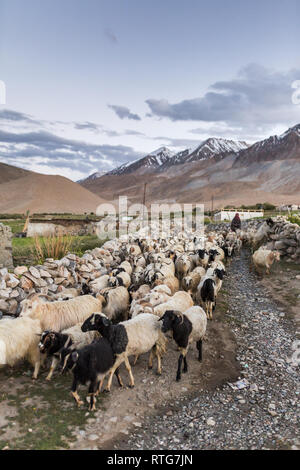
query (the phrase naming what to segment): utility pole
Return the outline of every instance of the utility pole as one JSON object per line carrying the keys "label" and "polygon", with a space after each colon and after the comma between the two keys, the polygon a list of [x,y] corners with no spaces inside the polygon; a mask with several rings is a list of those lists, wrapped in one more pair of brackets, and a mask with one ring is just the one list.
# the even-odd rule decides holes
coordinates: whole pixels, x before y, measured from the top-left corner
{"label": "utility pole", "polygon": [[211,211],[213,216],[214,206],[214,195],[212,195],[212,206]]}
{"label": "utility pole", "polygon": [[143,219],[144,221],[145,207],[146,197],[146,193],[147,183],[144,184],[144,188],[143,203]]}

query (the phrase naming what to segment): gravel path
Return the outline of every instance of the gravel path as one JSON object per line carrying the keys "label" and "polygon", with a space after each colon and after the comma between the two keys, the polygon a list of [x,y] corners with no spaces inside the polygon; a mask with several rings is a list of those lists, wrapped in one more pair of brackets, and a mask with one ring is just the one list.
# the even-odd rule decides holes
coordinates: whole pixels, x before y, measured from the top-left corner
{"label": "gravel path", "polygon": [[221,388],[212,391],[202,392],[197,396],[176,401],[170,404],[163,414],[144,419],[143,428],[130,434],[125,441],[116,442],[115,449],[162,449],[174,450],[215,449],[300,449],[299,422],[299,367],[291,362],[292,344],[296,337],[295,327],[292,321],[286,318],[284,311],[271,299],[255,274],[249,272],[248,252],[243,250],[240,257],[236,257],[228,270],[228,275],[224,288],[228,293],[229,310],[226,316],[231,321],[238,346],[237,358],[242,367],[239,387],[235,384],[226,384]]}

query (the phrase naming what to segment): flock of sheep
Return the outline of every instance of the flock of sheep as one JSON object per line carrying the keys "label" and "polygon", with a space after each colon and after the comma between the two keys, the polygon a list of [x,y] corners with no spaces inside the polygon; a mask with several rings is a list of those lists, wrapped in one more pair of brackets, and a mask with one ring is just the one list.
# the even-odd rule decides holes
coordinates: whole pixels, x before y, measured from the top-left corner
{"label": "flock of sheep", "polygon": [[[226,273],[225,263],[231,258],[234,252],[239,252],[243,242],[255,243],[261,235],[239,231],[210,232],[205,235],[181,233],[174,228],[171,237],[164,238],[160,235],[151,238],[144,236],[142,231],[134,235],[108,241],[102,247],[94,250],[103,267],[97,278],[89,283],[81,285],[79,289],[66,289],[61,294],[65,300],[54,300],[42,294],[33,294],[23,301],[20,316],[14,320],[8,319],[0,320],[0,364],[13,366],[25,358],[34,366],[33,378],[37,379],[40,367],[46,359],[50,359],[50,368],[47,378],[49,382],[59,363],[63,371],[71,370],[73,375],[72,394],[79,407],[82,403],[77,392],[78,384],[89,384],[88,397],[90,411],[95,409],[96,395],[101,391],[104,379],[109,376],[105,391],[110,391],[114,373],[120,386],[124,385],[118,369],[124,361],[129,377],[130,388],[135,384],[129,357],[134,356],[134,365],[141,354],[149,353],[149,369],[153,364],[153,357],[157,358],[157,373],[161,374],[162,368],[161,364],[163,355],[167,352],[168,334],[174,339],[180,353],[177,366],[176,381],[180,380],[183,362],[183,373],[188,371],[187,354],[190,343],[195,342],[198,350],[198,360],[202,361],[202,342],[207,326],[207,319],[212,319],[223,278]],[[261,248],[252,256],[255,267],[266,266],[267,272],[277,255]]]}

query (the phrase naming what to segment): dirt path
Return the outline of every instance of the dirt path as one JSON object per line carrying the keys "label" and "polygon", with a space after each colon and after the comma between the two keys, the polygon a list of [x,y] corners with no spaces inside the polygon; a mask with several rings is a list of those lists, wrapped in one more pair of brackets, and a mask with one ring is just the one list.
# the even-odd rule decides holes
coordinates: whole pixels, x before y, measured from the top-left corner
{"label": "dirt path", "polygon": [[[290,300],[289,280],[294,282],[295,275],[300,274],[298,265],[290,265],[287,272],[283,262],[269,278],[262,283],[257,275],[249,272],[248,252],[244,251],[232,263],[224,289],[230,311],[225,316],[227,321],[231,323],[237,342],[237,358],[242,368],[239,385],[227,384],[212,390],[199,390],[194,396],[171,402],[159,415],[145,419],[141,429],[131,431],[129,437],[114,443],[114,449],[274,449],[297,448],[300,444],[299,428],[297,423],[299,419],[299,366],[291,363],[292,345],[296,337],[296,325],[291,319],[298,301],[279,303],[271,298],[270,292],[277,292],[275,285],[284,278],[287,283],[282,283]],[[298,294],[293,292],[298,300]]]}
{"label": "dirt path", "polygon": [[[214,321],[210,322],[203,350],[203,364],[198,364],[195,346],[189,352],[189,371],[178,384],[175,380],[178,354],[172,341],[169,342],[168,352],[163,362],[163,374],[159,378],[155,373],[156,362],[152,371],[147,370],[147,357],[141,357],[133,370],[136,384],[135,389],[119,389],[115,381],[110,395],[102,394],[98,400],[96,413],[89,413],[86,406],[78,410],[69,395],[71,377],[57,375],[51,384],[45,382],[46,371],[35,384],[31,381],[28,366],[15,370],[6,369],[0,372],[0,448],[21,449],[58,449],[62,448],[87,449],[140,449],[249,448],[254,447],[281,448],[296,445],[297,381],[297,371],[285,361],[291,356],[291,344],[296,334],[286,308],[279,308],[278,303],[271,301],[269,294],[255,274],[249,274],[247,252],[243,252],[240,258],[236,258],[228,269],[229,274],[223,286]],[[247,380],[245,388],[238,391],[227,384],[236,382],[239,377]],[[126,371],[123,367],[121,371],[125,383],[129,383]],[[83,398],[86,393],[86,388],[82,387],[79,392]],[[275,276],[266,281],[271,287]]]}

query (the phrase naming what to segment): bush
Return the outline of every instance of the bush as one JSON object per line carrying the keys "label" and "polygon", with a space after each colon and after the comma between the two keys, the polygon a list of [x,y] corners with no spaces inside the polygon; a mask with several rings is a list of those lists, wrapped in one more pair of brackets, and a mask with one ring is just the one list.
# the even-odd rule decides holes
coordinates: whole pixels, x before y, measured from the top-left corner
{"label": "bush", "polygon": [[292,216],[288,217],[288,221],[294,224],[296,224],[300,226],[300,219],[299,215],[290,215]]}
{"label": "bush", "polygon": [[46,258],[60,259],[69,253],[72,245],[74,245],[74,237],[70,236],[56,235],[58,236],[53,235],[51,236],[42,238],[36,236],[34,239],[34,244],[32,248],[33,255],[37,263],[42,265]]}

